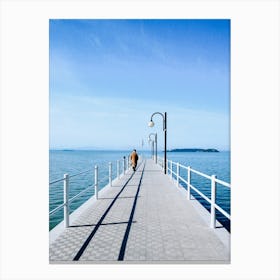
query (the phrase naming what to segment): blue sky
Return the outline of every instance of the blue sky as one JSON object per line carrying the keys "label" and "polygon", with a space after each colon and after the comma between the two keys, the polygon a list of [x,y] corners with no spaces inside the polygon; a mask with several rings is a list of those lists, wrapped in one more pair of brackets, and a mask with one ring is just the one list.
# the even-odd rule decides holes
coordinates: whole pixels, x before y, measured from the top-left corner
{"label": "blue sky", "polygon": [[163,149],[162,117],[154,116],[155,127],[150,129],[147,124],[153,112],[167,112],[168,148],[215,148],[228,151],[230,138],[230,20],[50,20],[50,129],[50,148],[140,149],[144,138],[144,149],[148,149],[147,137],[152,132],[158,132],[159,148]]}

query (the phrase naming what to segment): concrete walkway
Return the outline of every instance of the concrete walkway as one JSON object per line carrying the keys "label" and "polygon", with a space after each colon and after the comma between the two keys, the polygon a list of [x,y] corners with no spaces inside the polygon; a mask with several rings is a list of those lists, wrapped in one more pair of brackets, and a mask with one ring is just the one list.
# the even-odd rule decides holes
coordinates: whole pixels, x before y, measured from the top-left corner
{"label": "concrete walkway", "polygon": [[209,228],[209,213],[194,200],[188,201],[186,197],[186,191],[173,183],[152,160],[146,160],[141,163],[135,173],[130,171],[119,180],[114,181],[113,186],[105,189],[100,192],[98,200],[92,199],[74,214],[69,228],[63,230],[62,223],[50,232],[50,263],[80,262],[112,263],[116,262],[135,263],[173,262],[180,263],[230,263],[230,235],[222,228],[213,229]]}

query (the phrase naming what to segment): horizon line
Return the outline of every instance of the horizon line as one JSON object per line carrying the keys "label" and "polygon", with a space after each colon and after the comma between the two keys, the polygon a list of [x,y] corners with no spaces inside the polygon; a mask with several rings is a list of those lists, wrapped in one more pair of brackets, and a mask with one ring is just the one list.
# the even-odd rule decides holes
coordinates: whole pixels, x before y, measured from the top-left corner
{"label": "horizon line", "polygon": [[[135,149],[118,149],[102,148],[101,148],[49,148],[49,151],[130,151]],[[168,149],[167,152],[172,152],[169,150],[182,149],[199,149],[206,150],[215,149],[219,151],[230,151],[230,149],[225,149],[207,148],[171,148],[173,149]],[[140,151],[151,152],[151,149],[136,149],[136,150]],[[164,150],[158,150],[158,152],[164,152]]]}

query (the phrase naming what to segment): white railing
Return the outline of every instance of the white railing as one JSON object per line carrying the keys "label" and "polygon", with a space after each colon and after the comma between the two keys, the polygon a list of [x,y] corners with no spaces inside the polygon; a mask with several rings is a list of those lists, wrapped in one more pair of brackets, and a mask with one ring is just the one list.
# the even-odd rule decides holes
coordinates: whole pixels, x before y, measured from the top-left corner
{"label": "white railing", "polygon": [[[69,208],[70,204],[79,197],[88,191],[93,189],[95,198],[98,200],[98,196],[99,188],[100,184],[105,182],[107,179],[109,182],[109,186],[112,186],[112,180],[113,182],[112,174],[112,170],[113,166],[112,162],[109,162],[108,167],[108,175],[101,180],[99,180],[99,174],[97,165],[95,165],[93,170],[94,184],[87,187],[80,192],[76,195],[69,199],[70,183],[70,178],[72,178],[89,172],[93,169],[89,169],[81,172],[74,175],[64,174],[63,178],[53,181],[49,183],[50,186],[63,181],[64,185],[63,194],[64,200],[63,198],[63,203],[58,206],[54,209],[49,212],[49,217],[50,217],[63,208],[64,212],[63,218],[65,227],[69,227],[69,212],[70,214]],[[129,155],[121,160],[116,160],[116,174],[117,174],[116,178],[121,178],[130,168]],[[122,166],[122,172],[121,169],[121,164]]]}
{"label": "white railing", "polygon": [[[179,186],[180,184],[180,180],[187,185],[187,199],[190,200],[191,198],[191,190],[195,191],[199,195],[209,203],[211,207],[210,214],[210,227],[215,229],[216,225],[216,210],[217,210],[230,220],[231,218],[230,214],[223,209],[218,205],[216,203],[216,184],[220,184],[226,187],[231,188],[230,184],[216,178],[216,175],[208,175],[194,169],[189,166],[184,166],[178,162],[174,162],[171,160],[167,160],[167,176],[168,174],[173,181],[173,174],[176,180],[176,185]],[[207,179],[211,181],[211,200],[204,194],[191,184],[191,174],[194,173]],[[180,168],[187,170],[187,179],[183,178],[180,174]],[[164,165],[164,159],[159,157],[158,158],[158,163],[163,169]]]}

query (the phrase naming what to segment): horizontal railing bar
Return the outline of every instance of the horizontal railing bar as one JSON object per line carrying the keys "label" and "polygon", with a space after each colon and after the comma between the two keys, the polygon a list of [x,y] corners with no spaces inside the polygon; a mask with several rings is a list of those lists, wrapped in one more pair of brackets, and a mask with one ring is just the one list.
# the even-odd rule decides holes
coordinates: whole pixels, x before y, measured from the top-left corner
{"label": "horizontal railing bar", "polygon": [[69,198],[69,203],[70,203],[78,197],[82,195],[82,194],[86,192],[91,188],[94,186],[91,185],[89,186],[85,189],[70,199]]}
{"label": "horizontal railing bar", "polygon": [[[90,188],[94,186],[92,185],[88,186],[87,188],[83,190],[79,193],[70,199],[69,198],[69,203],[70,203],[75,199],[87,191],[88,191],[89,187]],[[54,209],[50,212],[49,211],[49,215],[52,215],[53,214],[62,208],[65,204],[64,203],[58,206],[58,207]],[[104,177],[105,178],[98,182],[100,183],[106,181],[107,179],[108,178]]]}
{"label": "horizontal railing bar", "polygon": [[51,216],[62,208],[65,204],[66,203],[64,203],[60,205],[51,211],[49,213],[50,217]]}
{"label": "horizontal railing bar", "polygon": [[88,172],[93,170],[94,169],[89,169],[85,171],[82,171],[82,172],[69,176],[69,178],[73,178],[74,177]]}
{"label": "horizontal railing bar", "polygon": [[173,169],[172,171],[169,167],[168,170],[168,171],[172,172],[172,174],[176,175],[177,174]]}
{"label": "horizontal railing bar", "polygon": [[[211,180],[211,176],[210,176],[206,174],[191,168],[190,170],[195,173],[204,177],[210,180]],[[223,185],[223,186],[230,187],[232,186],[228,183],[219,179],[215,179],[216,182]],[[180,163],[179,162],[179,167],[183,168],[187,170],[188,170],[188,167],[183,165]],[[176,164],[178,163],[173,161],[167,160],[167,162],[172,162],[172,164]],[[172,172],[173,174],[178,174],[174,172],[173,171],[173,169]],[[171,170],[168,166],[168,170],[170,171]],[[163,159],[159,157],[160,161],[161,160]],[[180,178],[182,178],[181,176]]]}
{"label": "horizontal railing bar", "polygon": [[[215,208],[218,210],[225,216],[229,219],[230,219],[230,215],[224,210],[219,206],[216,204],[215,203]],[[187,184],[188,184],[188,183],[185,179],[180,176],[179,177],[180,181],[181,180]],[[209,198],[205,196],[204,199],[206,199],[210,204],[211,200]],[[191,184],[191,188],[195,190],[193,186]]]}
{"label": "horizontal railing bar", "polygon": [[190,183],[189,186],[201,196],[207,201],[211,204],[211,200],[201,192],[192,185]]}
{"label": "horizontal railing bar", "polygon": [[[83,171],[79,173],[69,176],[69,178],[72,178],[76,176],[80,175],[84,173],[86,173],[92,170],[90,168],[89,170]],[[61,181],[64,181],[65,179],[66,178],[62,178],[57,180],[56,180],[49,183],[49,185],[51,185],[55,183],[57,183]]]}
{"label": "horizontal railing bar", "polygon": [[181,180],[191,187],[191,189],[192,189],[198,193],[199,194],[210,203],[211,203],[210,199],[207,197],[192,185],[187,182],[183,177],[179,176],[178,176],[180,180]]}
{"label": "horizontal railing bar", "polygon": [[231,188],[231,185],[228,183],[218,179],[215,179],[216,182],[224,186]]}
{"label": "horizontal railing bar", "polygon": [[216,204],[215,203],[215,208],[218,210],[225,216],[230,220],[231,218],[231,216],[224,210],[219,206]]}
{"label": "horizontal railing bar", "polygon": [[[73,178],[74,177],[88,172],[92,170],[93,169],[89,169],[85,171],[82,171],[82,172],[72,175],[70,175],[69,178]],[[64,181],[65,179],[66,178],[62,178],[57,180],[56,180],[49,183],[49,185],[57,183],[61,181]]]}
{"label": "horizontal railing bar", "polygon": [[188,183],[183,177],[179,176],[178,176],[180,180],[182,180],[184,183],[188,184]]}
{"label": "horizontal railing bar", "polygon": [[182,169],[183,168],[187,170],[189,168],[179,163],[179,165]]}
{"label": "horizontal railing bar", "polygon": [[191,170],[192,172],[197,174],[201,176],[211,180],[211,176],[210,176],[198,171],[191,168]]}
{"label": "horizontal railing bar", "polygon": [[[191,171],[206,178],[211,180],[211,176],[208,175],[203,173],[191,168]],[[215,179],[216,182],[222,185],[230,188],[231,186],[230,184],[226,182],[219,179]],[[187,170],[189,168],[179,163],[179,166]]]}
{"label": "horizontal railing bar", "polygon": [[[70,203],[78,197],[87,191],[92,187],[94,186],[92,185],[89,186],[85,189],[83,190],[79,193],[70,199],[69,198],[69,203]],[[55,213],[62,208],[65,204],[64,203],[58,206],[58,207],[54,209],[50,212],[49,213],[50,216]],[[102,183],[108,179],[109,178],[105,177],[97,183],[100,183],[98,184]],[[78,175],[78,174],[76,174],[72,176],[68,176],[71,177]],[[81,172],[84,173],[89,171],[91,170],[86,170],[88,171]],[[65,180],[64,179],[64,178],[60,180],[61,181]],[[51,183],[57,182],[55,181]],[[80,174],[82,173],[78,173]]]}
{"label": "horizontal railing bar", "polygon": [[48,184],[51,185],[61,181],[64,181],[65,179],[66,178],[61,178],[63,179],[59,179],[51,182]]}

